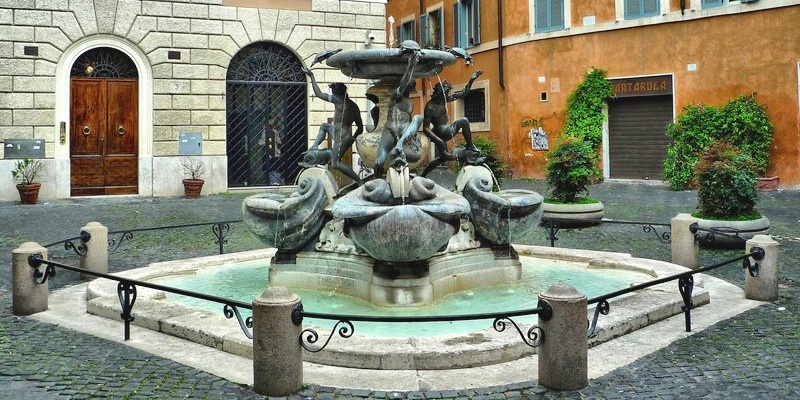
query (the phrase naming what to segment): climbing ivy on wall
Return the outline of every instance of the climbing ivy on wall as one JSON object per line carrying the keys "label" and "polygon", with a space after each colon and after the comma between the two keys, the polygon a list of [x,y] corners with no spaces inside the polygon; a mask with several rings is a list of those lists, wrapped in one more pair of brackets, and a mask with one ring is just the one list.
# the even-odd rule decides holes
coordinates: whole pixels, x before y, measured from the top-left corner
{"label": "climbing ivy on wall", "polygon": [[583,140],[591,144],[593,149],[598,149],[602,142],[602,131],[605,118],[603,110],[609,100],[615,97],[613,86],[606,78],[607,74],[605,70],[593,68],[584,75],[584,79],[567,98],[566,110],[566,119],[562,133],[568,136]]}

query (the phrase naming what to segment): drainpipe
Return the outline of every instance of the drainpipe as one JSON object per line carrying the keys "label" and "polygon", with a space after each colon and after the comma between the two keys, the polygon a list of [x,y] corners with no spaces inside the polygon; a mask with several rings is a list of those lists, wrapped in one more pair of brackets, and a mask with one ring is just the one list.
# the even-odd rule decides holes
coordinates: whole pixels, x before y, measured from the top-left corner
{"label": "drainpipe", "polygon": [[[419,0],[419,22],[420,20],[418,32],[419,34],[418,40],[419,38],[418,43],[422,44],[422,23],[421,25],[422,20],[422,16],[425,12],[424,0]],[[424,108],[424,99],[427,93],[426,86],[426,79],[421,79],[422,93],[420,106]],[[430,20],[429,23],[430,25]]]}
{"label": "drainpipe", "polygon": [[498,54],[499,76],[499,84],[502,89],[505,90],[504,74],[503,53],[503,15],[502,0],[497,0],[498,30]]}
{"label": "drainpipe", "polygon": [[680,0],[681,15],[684,15],[684,13],[686,6],[686,1],[684,0]]}

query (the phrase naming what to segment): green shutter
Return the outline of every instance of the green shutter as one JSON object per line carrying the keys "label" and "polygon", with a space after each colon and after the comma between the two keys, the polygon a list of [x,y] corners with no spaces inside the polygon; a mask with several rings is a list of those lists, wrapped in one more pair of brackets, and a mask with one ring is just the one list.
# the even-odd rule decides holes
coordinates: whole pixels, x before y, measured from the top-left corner
{"label": "green shutter", "polygon": [[473,24],[472,29],[472,41],[471,45],[477,46],[480,42],[480,0],[472,0],[472,20]]}
{"label": "green shutter", "polygon": [[430,27],[429,18],[428,14],[421,14],[420,16],[421,34],[420,43],[422,47],[427,47],[431,45],[430,32]]}
{"label": "green shutter", "polygon": [[722,6],[724,2],[723,0],[702,0],[702,8],[709,8]]}

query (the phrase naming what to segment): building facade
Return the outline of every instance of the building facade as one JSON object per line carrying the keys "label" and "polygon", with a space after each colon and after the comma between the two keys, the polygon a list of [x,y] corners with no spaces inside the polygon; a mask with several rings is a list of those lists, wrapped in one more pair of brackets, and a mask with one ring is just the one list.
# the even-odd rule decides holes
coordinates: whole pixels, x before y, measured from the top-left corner
{"label": "building facade", "polygon": [[[516,177],[543,178],[547,147],[552,146],[564,123],[566,98],[591,67],[606,70],[618,97],[608,105],[602,155],[605,178],[638,179],[660,179],[669,140],[665,128],[685,106],[695,104],[721,105],[738,96],[756,93],[756,100],[765,106],[775,129],[767,175],[779,176],[781,187],[800,187],[800,23],[800,0],[776,0],[388,0],[386,15],[396,22],[387,27],[397,39],[416,39],[425,47],[466,47],[475,61],[446,68],[439,79],[448,79],[457,91],[478,68],[485,73],[473,84],[473,93],[451,106],[452,119],[466,115],[472,122],[473,131],[498,141]],[[436,81],[424,82],[420,100],[423,104]]]}
{"label": "building facade", "polygon": [[[316,135],[316,127],[332,115],[332,107],[312,97],[302,68],[309,67],[316,52],[338,48],[348,50],[383,45],[386,0],[0,0],[0,139],[4,146],[0,167],[0,201],[18,200],[10,172],[20,157],[40,158],[45,163],[40,198],[67,198],[75,196],[127,194],[146,196],[182,195],[183,163],[190,157],[206,166],[204,193],[220,193],[228,189],[293,184],[302,154]],[[348,81],[338,72],[318,64],[313,69],[320,84]],[[365,101],[366,82],[352,82],[350,96]]]}

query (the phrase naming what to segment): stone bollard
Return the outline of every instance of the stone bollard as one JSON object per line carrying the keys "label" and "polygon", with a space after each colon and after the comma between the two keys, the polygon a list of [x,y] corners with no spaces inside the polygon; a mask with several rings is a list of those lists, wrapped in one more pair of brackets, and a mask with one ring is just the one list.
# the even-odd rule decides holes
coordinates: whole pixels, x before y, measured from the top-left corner
{"label": "stone bollard", "polygon": [[268,287],[265,292],[253,300],[253,347],[254,389],[256,393],[272,397],[286,396],[301,391],[303,383],[302,354],[303,349],[300,344],[300,337],[302,329],[302,324],[295,324],[292,320],[292,312],[300,302],[300,298],[283,287]]}
{"label": "stone bollard", "polygon": [[[80,257],[80,267],[89,271],[105,274],[108,274],[108,228],[97,222],[89,222],[87,225],[81,228],[81,232],[86,232],[90,234],[90,239],[84,243],[87,249],[86,253]],[[94,279],[94,276],[84,274],[81,276],[85,279]]]}
{"label": "stone bollard", "polygon": [[695,234],[690,231],[691,224],[696,223],[698,219],[688,214],[679,214],[671,220],[671,241],[672,263],[692,269],[699,269],[699,264],[698,257],[699,247],[695,242]]}
{"label": "stone bollard", "polygon": [[[47,258],[47,249],[34,242],[28,242],[23,244],[18,248],[12,251],[12,314],[20,316],[25,316],[48,310],[48,282],[41,284],[37,284],[34,279],[34,275],[35,269],[30,266],[28,262],[28,257],[33,254],[41,254],[43,258]],[[45,266],[41,266],[39,271],[44,272]]]}
{"label": "stone bollard", "polygon": [[562,391],[571,390],[579,390],[588,386],[588,349],[587,326],[587,297],[566,283],[557,283],[549,288],[546,292],[539,295],[539,300],[548,302],[552,309],[552,317],[548,320],[539,319],[539,326],[544,334],[544,339],[538,351],[539,384],[550,389]]}
{"label": "stone bollard", "polygon": [[747,299],[763,301],[773,301],[778,300],[778,284],[780,244],[767,235],[756,235],[751,239],[747,240],[746,245],[746,253],[749,253],[753,247],[759,247],[765,250],[765,256],[762,260],[756,261],[759,265],[758,275],[754,277],[750,275],[749,271],[745,268],[745,296]]}

